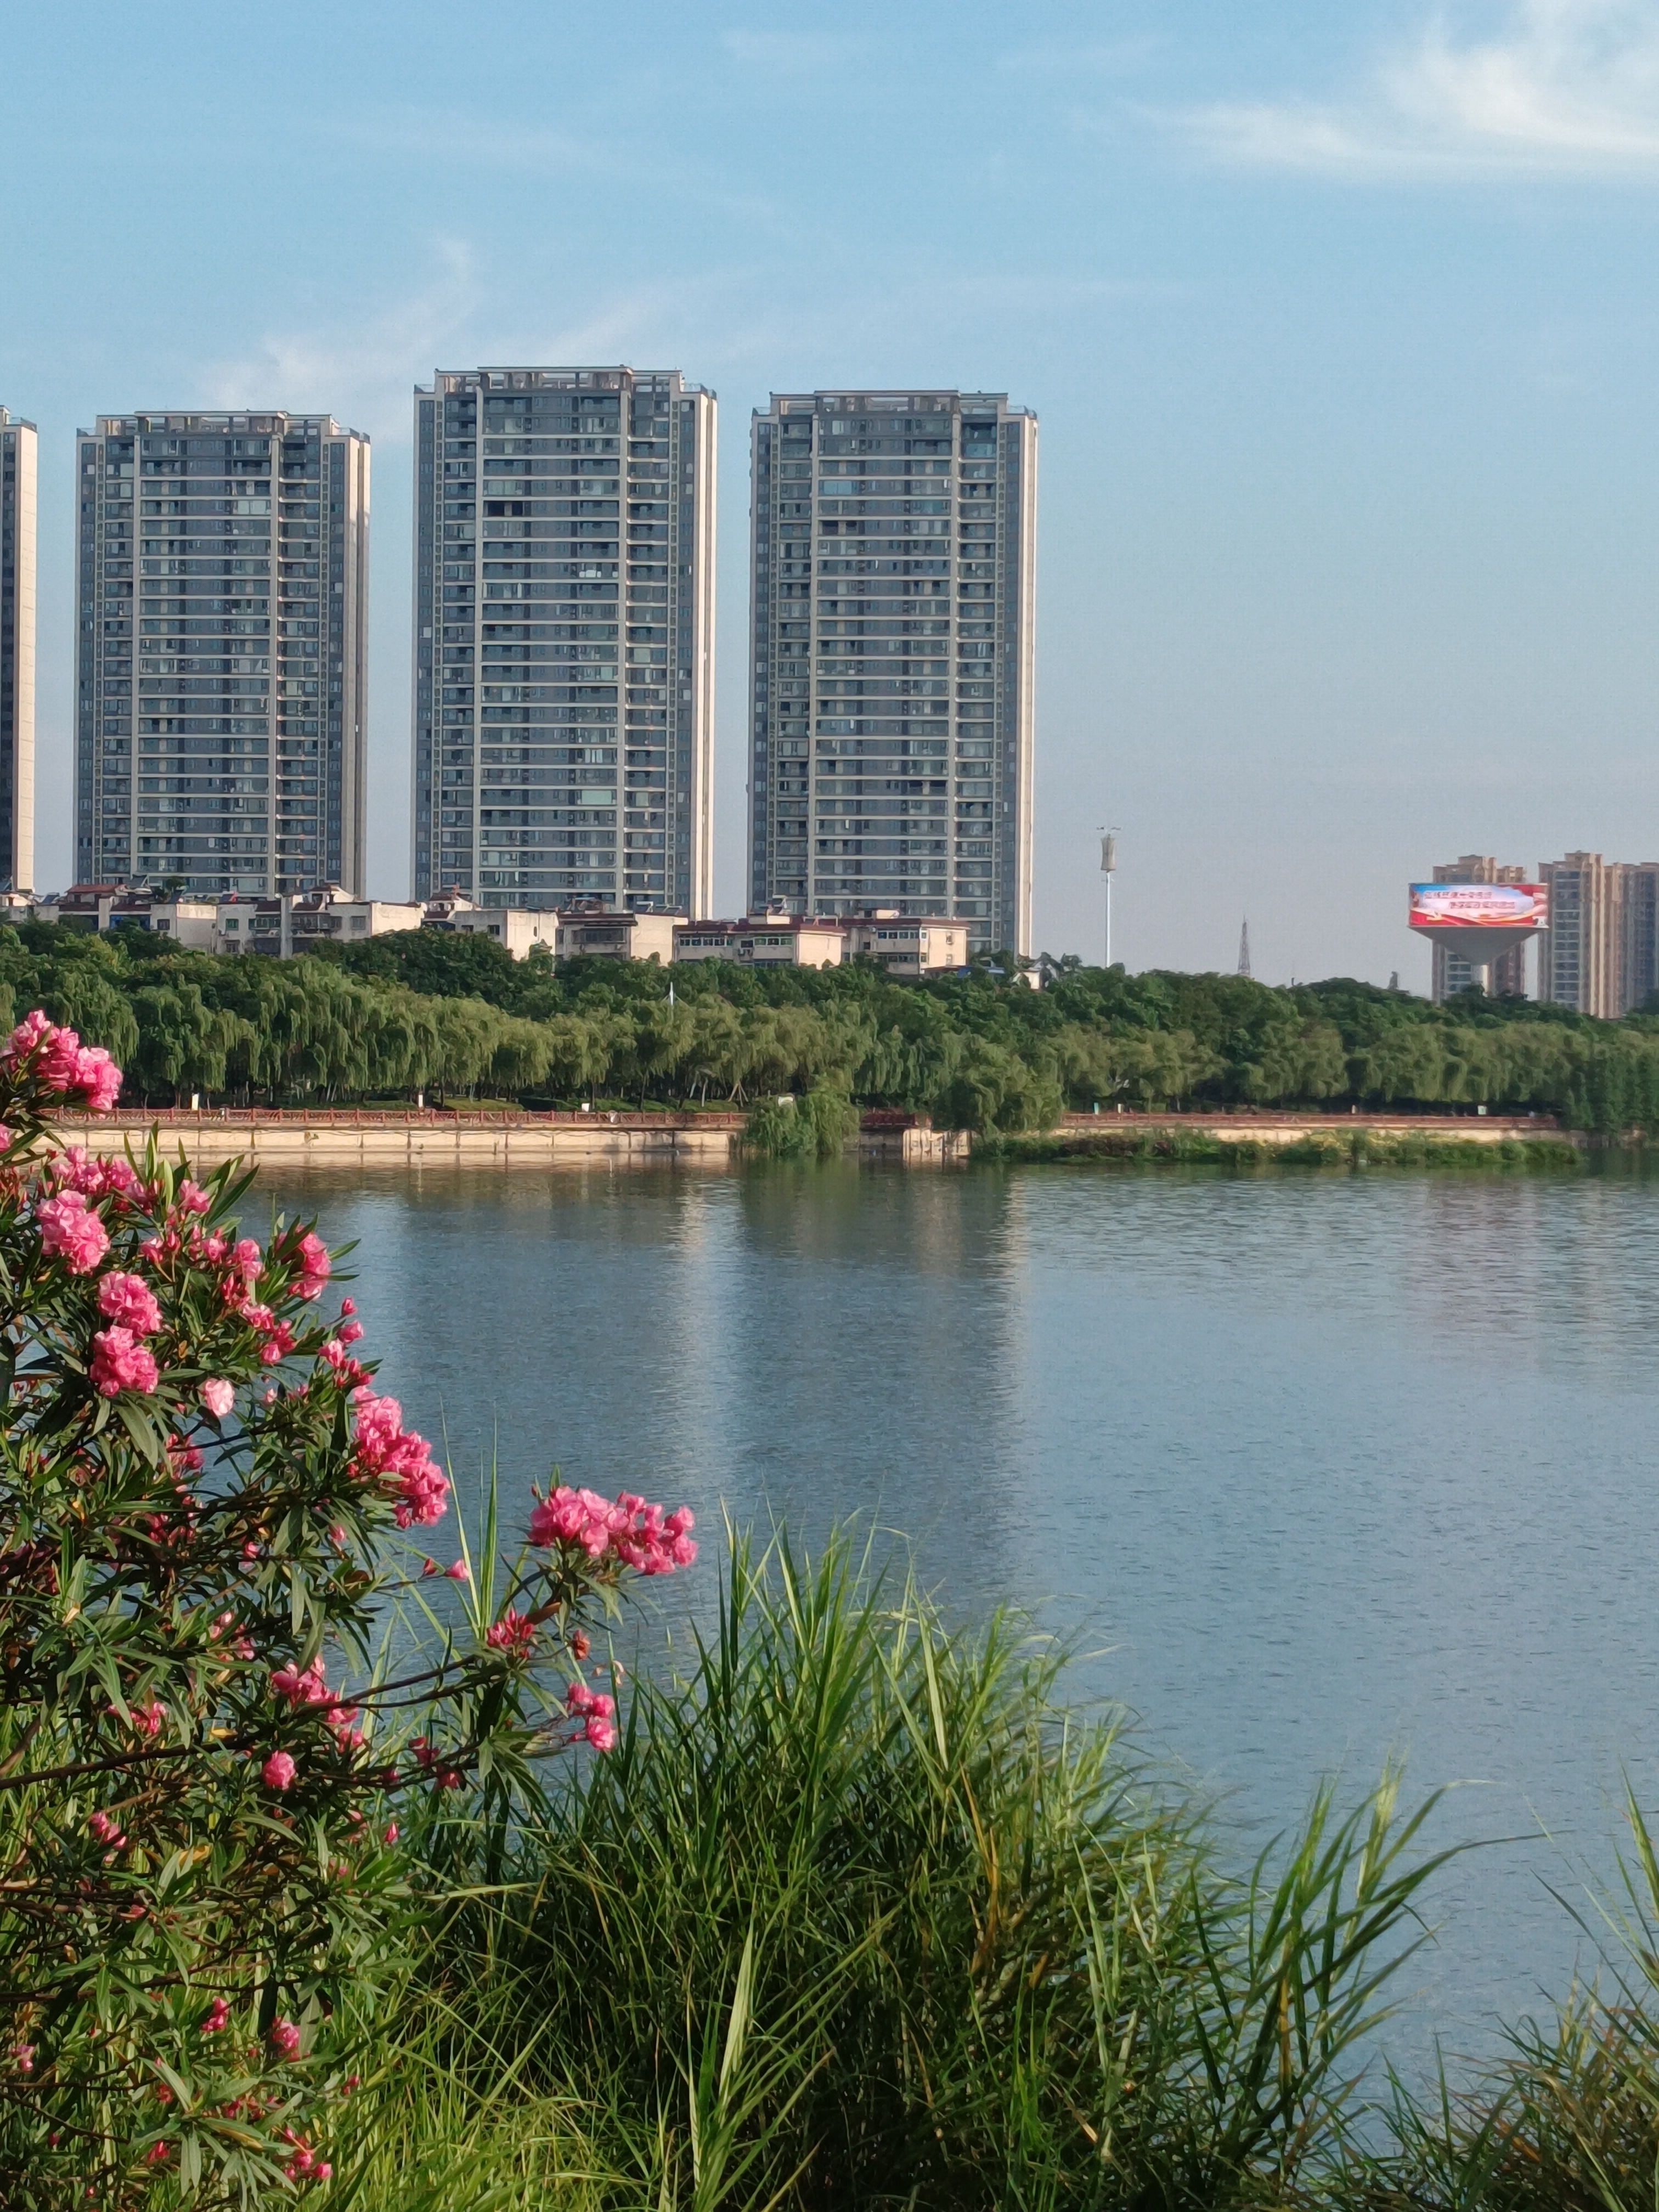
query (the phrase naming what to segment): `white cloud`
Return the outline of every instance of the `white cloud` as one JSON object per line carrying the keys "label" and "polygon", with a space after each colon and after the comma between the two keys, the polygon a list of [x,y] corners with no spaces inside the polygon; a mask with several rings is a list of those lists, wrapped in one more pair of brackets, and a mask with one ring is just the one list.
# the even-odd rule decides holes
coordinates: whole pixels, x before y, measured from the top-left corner
{"label": "white cloud", "polygon": [[1409,46],[1383,58],[1358,94],[1346,100],[1223,102],[1186,112],[1181,124],[1212,157],[1237,165],[1364,176],[1639,176],[1659,173],[1659,0],[1512,0],[1496,33],[1476,37],[1466,27],[1467,12],[1438,9]]}
{"label": "white cloud", "polygon": [[204,373],[203,403],[218,408],[276,405],[331,410],[349,426],[397,442],[410,436],[413,381],[429,377],[448,348],[462,336],[477,306],[478,292],[469,248],[459,240],[441,240],[434,249],[437,266],[431,278],[410,296],[380,308],[365,310],[331,327],[277,331],[266,333],[242,353],[209,364]]}

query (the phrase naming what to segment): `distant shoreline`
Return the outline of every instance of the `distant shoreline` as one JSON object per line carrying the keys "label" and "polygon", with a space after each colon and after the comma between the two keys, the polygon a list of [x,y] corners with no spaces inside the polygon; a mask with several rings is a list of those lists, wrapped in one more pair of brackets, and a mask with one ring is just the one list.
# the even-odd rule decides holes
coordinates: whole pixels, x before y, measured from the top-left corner
{"label": "distant shoreline", "polygon": [[[153,1129],[161,1146],[208,1165],[240,1158],[257,1166],[539,1168],[581,1164],[726,1166],[739,1158],[746,1115],[736,1110],[674,1115],[605,1109],[585,1113],[459,1112],[368,1109],[125,1110],[100,1119],[66,1118],[59,1126],[63,1140],[104,1155],[143,1144]],[[1068,1115],[1049,1132],[982,1135],[932,1129],[921,1117],[876,1115],[848,1148],[869,1159],[912,1165],[1145,1161],[1196,1164],[1577,1165],[1587,1146],[1548,1117],[1213,1112]]]}

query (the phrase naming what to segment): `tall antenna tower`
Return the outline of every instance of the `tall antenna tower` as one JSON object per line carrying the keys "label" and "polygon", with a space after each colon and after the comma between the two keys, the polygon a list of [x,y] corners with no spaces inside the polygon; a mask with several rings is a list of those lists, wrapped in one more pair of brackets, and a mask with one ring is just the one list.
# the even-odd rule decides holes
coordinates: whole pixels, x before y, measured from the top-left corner
{"label": "tall antenna tower", "polygon": [[1250,978],[1252,974],[1248,923],[1248,918],[1244,918],[1242,927],[1237,972],[1241,977]]}

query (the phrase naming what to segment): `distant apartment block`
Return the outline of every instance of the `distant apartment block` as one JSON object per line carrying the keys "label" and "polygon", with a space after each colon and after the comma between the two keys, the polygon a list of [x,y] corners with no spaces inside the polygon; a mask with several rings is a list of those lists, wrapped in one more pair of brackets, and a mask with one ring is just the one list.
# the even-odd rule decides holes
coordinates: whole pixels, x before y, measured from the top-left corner
{"label": "distant apartment block", "polygon": [[1614,1018],[1624,1010],[1622,963],[1624,872],[1617,863],[1605,863],[1601,854],[1577,850],[1555,862],[1540,864],[1538,878],[1548,887],[1550,926],[1539,939],[1539,999],[1601,1018]]}
{"label": "distant apartment block", "polygon": [[[1437,1004],[1482,981],[1491,996],[1526,996],[1526,947],[1523,942],[1492,956],[1484,978],[1466,954],[1438,939],[1432,944],[1431,1000]],[[1492,856],[1468,854],[1451,863],[1435,867],[1432,879],[1438,884],[1516,884],[1534,881],[1522,866],[1498,864]]]}
{"label": "distant apartment block", "polygon": [[1600,854],[1580,851],[1567,854],[1559,861],[1540,864],[1539,879],[1550,887],[1550,927],[1540,939],[1540,998],[1608,1019],[1640,1007],[1659,987],[1659,863],[1607,863]]}
{"label": "distant apartment block", "polygon": [[416,387],[412,877],[418,899],[457,888],[485,908],[556,908],[586,896],[618,908],[701,910],[711,901],[716,398],[675,372],[617,368],[483,369],[438,374],[430,390]]}
{"label": "distant apartment block", "polygon": [[278,896],[325,880],[361,894],[365,875],[369,440],[327,417],[275,411],[107,415],[77,438],[77,717],[75,864],[82,880],[177,882],[192,892]]}
{"label": "distant apartment block", "polygon": [[0,890],[32,890],[33,880],[37,512],[37,434],[34,424],[17,419],[0,406]]}
{"label": "distant apartment block", "polygon": [[1625,865],[1620,919],[1621,1012],[1641,1008],[1659,989],[1659,862]]}
{"label": "distant apartment block", "polygon": [[839,916],[876,905],[966,922],[974,946],[1030,953],[1037,419],[1001,394],[938,392],[775,394],[752,422],[751,669],[749,828],[751,910],[779,902],[797,913]]}

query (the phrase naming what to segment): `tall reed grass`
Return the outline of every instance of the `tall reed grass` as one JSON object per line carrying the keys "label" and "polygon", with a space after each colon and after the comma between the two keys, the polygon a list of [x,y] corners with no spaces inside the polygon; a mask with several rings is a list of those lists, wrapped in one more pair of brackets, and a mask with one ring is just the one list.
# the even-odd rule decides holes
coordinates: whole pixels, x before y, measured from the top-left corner
{"label": "tall reed grass", "polygon": [[1109,1718],[1079,1719],[1062,1702],[1064,1655],[1006,1615],[973,1635],[953,1634],[912,1577],[884,1578],[845,1534],[809,1559],[781,1536],[760,1550],[732,1538],[717,1620],[636,1686],[618,1751],[560,1779],[504,1836],[450,1819],[428,1840],[449,1899],[416,1941],[402,2034],[363,2085],[329,2203],[372,2212],[1097,2212],[1307,2204],[1372,2212],[1651,2209],[1659,2177],[1659,1869],[1639,1814],[1607,1994],[1580,1992],[1553,2022],[1518,2030],[1506,2063],[1462,2089],[1413,2097],[1375,2060],[1395,1974],[1424,1936],[1424,1888],[1445,1857],[1423,1847],[1431,1803],[1402,1814],[1396,1775],[1346,1811],[1327,1790],[1255,1864],[1233,1872],[1200,1812],[1161,1786]]}

